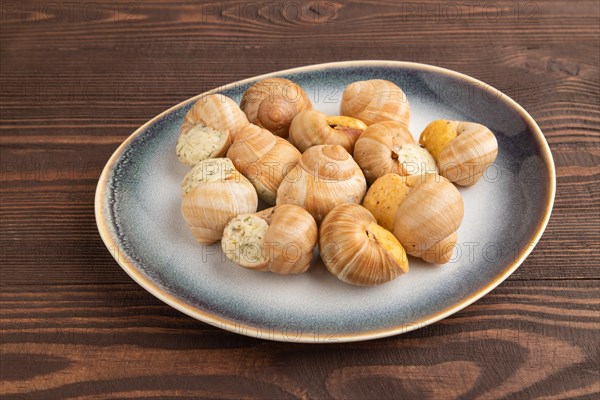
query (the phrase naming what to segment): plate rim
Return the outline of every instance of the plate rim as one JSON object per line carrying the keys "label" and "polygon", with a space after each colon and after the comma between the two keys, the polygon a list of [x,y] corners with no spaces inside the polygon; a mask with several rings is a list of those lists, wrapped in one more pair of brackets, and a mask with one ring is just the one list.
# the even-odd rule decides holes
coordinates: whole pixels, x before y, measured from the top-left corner
{"label": "plate rim", "polygon": [[[123,141],[110,157],[102,171],[96,188],[94,209],[97,228],[104,244],[122,269],[138,284],[161,301],[191,317],[216,327],[240,334],[261,339],[285,342],[310,343],[334,343],[370,340],[402,334],[427,326],[445,318],[463,309],[483,297],[509,277],[524,261],[538,243],[548,223],[554,203],[556,191],[556,175],[555,166],[549,145],[539,126],[527,111],[514,100],[499,90],[486,83],[463,73],[433,65],[413,62],[385,60],[356,60],[316,64],[276,71],[248,78],[217,87],[181,102],[160,113],[142,125]],[[411,323],[387,328],[351,333],[336,333],[328,336],[322,340],[316,339],[313,332],[300,332],[300,336],[289,337],[288,332],[269,329],[266,337],[261,327],[243,324],[214,314],[188,304],[161,288],[140,272],[135,262],[127,257],[125,252],[112,237],[109,220],[103,208],[104,200],[107,199],[108,179],[117,161],[133,140],[140,135],[157,120],[197,100],[202,96],[230,88],[277,75],[288,74],[332,68],[365,67],[411,68],[445,75],[464,82],[481,84],[483,89],[502,99],[521,116],[539,144],[548,176],[548,188],[544,214],[530,238],[530,245],[525,247],[510,264],[478,291],[452,305]]]}

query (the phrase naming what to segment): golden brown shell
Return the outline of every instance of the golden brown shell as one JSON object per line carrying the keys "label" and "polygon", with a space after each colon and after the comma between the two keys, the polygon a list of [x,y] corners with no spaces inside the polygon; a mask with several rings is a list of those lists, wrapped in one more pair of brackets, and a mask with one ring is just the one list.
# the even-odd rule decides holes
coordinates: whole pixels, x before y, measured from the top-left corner
{"label": "golden brown shell", "polygon": [[260,198],[269,204],[274,206],[277,195],[277,190],[286,174],[297,164],[301,154],[292,144],[262,128],[252,124],[249,124],[238,133],[234,142],[227,153],[227,157],[231,159],[237,169],[252,182],[256,189]]}
{"label": "golden brown shell", "polygon": [[441,263],[448,262],[456,243],[456,233],[462,221],[464,214],[464,205],[461,195],[454,185],[446,179],[436,174],[428,174],[424,175],[405,177],[407,185],[412,189],[398,207],[393,229],[393,233],[404,246],[408,254],[421,258],[428,262]]}
{"label": "golden brown shell", "polygon": [[429,124],[421,134],[420,143],[428,149],[436,160],[441,175],[461,186],[469,186],[475,184],[483,175],[485,171],[496,159],[498,152],[498,144],[494,134],[488,128],[483,125],[471,122],[438,120]]}
{"label": "golden brown shell", "polygon": [[445,178],[435,174],[400,176],[393,174],[388,174],[376,180],[370,188],[365,198],[364,206],[371,211],[381,225],[385,227],[391,227],[393,233],[403,246],[408,254],[421,258],[427,262],[441,264],[449,261],[456,243],[457,233],[464,215],[464,205],[461,195],[454,185]]}
{"label": "golden brown shell", "polygon": [[341,104],[341,114],[360,119],[368,125],[384,121],[397,121],[403,123],[408,127],[410,118],[410,109],[408,100],[405,94],[400,87],[389,81],[378,79],[367,80],[355,82],[347,86],[343,94]]}
{"label": "golden brown shell", "polygon": [[244,112],[250,122],[266,129],[280,137],[287,138],[291,122],[297,113],[303,110],[313,108],[310,100],[302,88],[290,80],[282,78],[267,78],[252,85],[244,94],[240,103],[240,107]]}
{"label": "golden brown shell", "polygon": [[303,273],[310,267],[318,237],[318,229],[314,218],[303,208],[290,204],[283,204],[260,212],[259,215],[267,221],[269,228],[265,234],[264,249],[264,255],[269,261],[267,269],[272,272],[280,274],[294,274]]}
{"label": "golden brown shell", "polygon": [[415,141],[405,124],[394,121],[384,121],[369,126],[361,135],[355,145],[354,158],[363,171],[368,182],[372,183],[378,178],[388,173],[395,173],[399,175],[415,175],[428,172],[438,173],[435,161],[431,155]]}
{"label": "golden brown shell", "polygon": [[343,147],[336,145],[322,145],[311,147],[303,153],[298,163],[286,176],[278,189],[276,204],[295,204],[307,210],[315,219],[318,223],[337,205],[344,203],[360,203],[366,191],[366,181],[362,172],[359,167],[350,155]]}
{"label": "golden brown shell", "polygon": [[190,108],[185,117],[181,128],[181,132],[188,131],[196,125],[203,125],[221,131],[228,131],[233,139],[236,135],[245,125],[249,124],[248,120],[235,101],[224,95],[218,94],[211,94],[202,97]]}
{"label": "golden brown shell", "polygon": [[[343,147],[350,153],[352,153],[355,142],[366,127],[362,121],[345,117],[328,117],[323,113],[316,110],[305,110],[297,114],[290,127],[290,142],[296,146],[300,151],[304,151],[312,146],[328,144],[333,145],[339,145]],[[345,119],[345,121],[339,121]]]}
{"label": "golden brown shell", "polygon": [[408,271],[408,262],[406,254],[402,246],[391,233],[378,225],[373,215],[365,208],[357,204],[343,204],[337,206],[326,216],[321,225],[320,232],[319,247],[323,261],[330,272],[344,282],[361,286],[369,286],[387,282]]}
{"label": "golden brown shell", "polygon": [[300,207],[288,204],[269,208],[253,214],[241,214],[231,219],[225,228],[221,244],[225,255],[229,259],[245,268],[258,271],[269,271],[280,274],[296,274],[305,272],[310,266],[318,236],[317,224],[309,213]]}
{"label": "golden brown shell", "polygon": [[182,214],[197,241],[203,244],[210,244],[220,240],[224,229],[229,220],[238,214],[255,212],[258,204],[258,199],[255,189],[247,179],[237,171],[229,159],[223,158],[203,160],[189,171],[182,184]]}

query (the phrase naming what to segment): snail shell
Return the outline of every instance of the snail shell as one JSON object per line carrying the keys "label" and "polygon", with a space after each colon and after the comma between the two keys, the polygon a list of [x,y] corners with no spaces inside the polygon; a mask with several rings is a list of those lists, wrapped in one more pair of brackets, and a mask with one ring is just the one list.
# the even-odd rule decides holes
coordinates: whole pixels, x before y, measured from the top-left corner
{"label": "snail shell", "polygon": [[291,122],[296,114],[303,110],[313,108],[310,100],[302,88],[290,80],[282,78],[267,78],[252,85],[244,94],[240,103],[240,107],[244,112],[250,122],[266,129],[276,135],[284,138],[288,138],[288,133]]}
{"label": "snail shell", "polygon": [[388,173],[393,173],[404,176],[433,172],[438,173],[435,161],[431,155],[415,141],[405,124],[394,121],[384,121],[369,126],[361,135],[355,145],[354,154],[355,159],[363,171],[368,182],[372,183],[378,178]]}
{"label": "snail shell", "polygon": [[294,205],[286,204],[270,208],[254,214],[243,214],[233,218],[224,230],[222,242],[223,252],[228,258],[246,268],[262,271],[269,271],[280,274],[296,274],[305,272],[310,266],[318,236],[318,231],[316,223],[311,215],[306,210]]}
{"label": "snail shell", "polygon": [[252,124],[248,124],[239,132],[227,153],[227,157],[231,159],[235,167],[252,182],[260,198],[271,205],[275,204],[278,189],[285,175],[297,164],[301,154],[292,144],[262,128]]}
{"label": "snail shell", "polygon": [[378,225],[374,216],[365,208],[357,204],[343,204],[337,206],[326,216],[321,225],[320,232],[319,246],[322,258],[329,271],[339,279],[350,284],[364,286],[376,285],[387,282],[408,271],[408,261],[405,251],[400,243],[390,232]]}
{"label": "snail shell", "polygon": [[197,241],[203,244],[211,244],[221,239],[223,230],[230,219],[238,214],[255,212],[258,204],[258,198],[255,190],[251,183],[237,171],[230,160],[225,158],[205,159],[191,169],[184,178],[182,185],[182,214]]}
{"label": "snail shell", "polygon": [[341,113],[344,115],[357,118],[369,125],[379,122],[392,120],[400,122],[408,126],[410,118],[410,109],[408,100],[404,92],[396,85],[390,81],[378,79],[368,80],[355,82],[347,86],[343,94],[341,104]]}
{"label": "snail shell", "polygon": [[445,178],[435,174],[404,176],[393,174],[388,174],[376,180],[370,188],[365,198],[363,205],[372,212],[378,222],[385,228],[390,229],[403,246],[408,254],[421,258],[426,262],[442,264],[450,260],[457,238],[457,231],[462,221],[464,214],[464,206],[462,198],[459,192],[453,184]]}
{"label": "snail shell", "polygon": [[366,192],[366,181],[362,172],[359,167],[347,151],[339,145],[318,145],[310,148],[303,153],[297,165],[286,175],[277,192],[276,204],[294,204],[304,208],[313,216],[318,223],[336,206],[343,203],[360,203]]}
{"label": "snail shell", "polygon": [[186,115],[181,130],[186,130],[195,125],[201,124],[212,128],[216,130],[228,131],[233,139],[238,131],[249,123],[245,115],[234,100],[224,95],[218,94],[211,94],[202,97],[193,105]]}
{"label": "snail shell", "polygon": [[294,118],[290,127],[290,141],[302,152],[312,146],[328,144],[342,146],[351,154],[355,143],[360,135],[367,127],[362,121],[354,118],[339,116],[328,117],[323,113],[313,109],[302,111]]}
{"label": "snail shell", "polygon": [[421,134],[419,141],[432,155],[436,161],[441,175],[461,186],[469,186],[475,184],[483,175],[485,171],[496,159],[498,152],[498,144],[494,134],[488,128],[483,125],[471,122],[438,120],[429,124]]}
{"label": "snail shell", "polygon": [[233,139],[239,130],[249,123],[247,118],[234,101],[226,96],[218,94],[211,94],[202,97],[193,105],[187,113],[182,124],[176,148],[176,152],[180,161],[190,167],[205,159],[222,157],[227,151]]}

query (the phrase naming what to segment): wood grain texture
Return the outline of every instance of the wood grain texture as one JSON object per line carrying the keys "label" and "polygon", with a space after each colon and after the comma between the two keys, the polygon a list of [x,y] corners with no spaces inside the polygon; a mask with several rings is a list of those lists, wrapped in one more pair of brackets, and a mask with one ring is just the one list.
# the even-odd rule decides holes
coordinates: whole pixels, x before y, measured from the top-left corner
{"label": "wood grain texture", "polygon": [[596,295],[600,287],[597,281],[533,281],[507,283],[474,305],[441,322],[402,336],[347,345],[332,343],[318,345],[268,342],[222,331],[194,320],[168,307],[134,284],[112,285],[26,285],[4,286],[1,298],[3,313],[3,390],[8,397],[19,393],[25,398],[47,398],[84,396],[149,397],[168,395],[187,397],[248,398],[258,397],[343,399],[356,398],[506,398],[558,397],[571,392],[575,398],[589,396],[598,390],[600,300]]}
{"label": "wood grain texture", "polygon": [[[287,2],[116,1],[73,2],[0,0],[0,245],[1,395],[5,398],[322,398],[326,399],[469,398],[596,398],[600,392],[599,358],[600,236],[600,4],[594,0],[459,2],[378,0]],[[108,157],[133,130],[166,108],[208,89],[262,73],[309,64],[354,59],[389,59],[428,63],[460,71],[491,84],[521,103],[537,121],[550,144],[556,164],[558,185],[554,212],[543,238],[521,268],[491,294],[451,318],[407,335],[365,343],[312,345],[272,343],[225,332],[179,314],[141,289],[118,267],[98,236],[93,213],[94,186]]]}

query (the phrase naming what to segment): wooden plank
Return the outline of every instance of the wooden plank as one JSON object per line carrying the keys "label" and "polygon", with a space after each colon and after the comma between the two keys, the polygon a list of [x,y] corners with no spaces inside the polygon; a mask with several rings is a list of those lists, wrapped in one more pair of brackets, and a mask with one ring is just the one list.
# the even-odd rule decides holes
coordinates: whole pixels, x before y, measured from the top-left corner
{"label": "wooden plank", "polygon": [[[302,399],[493,398],[593,399],[600,393],[599,343],[600,173],[600,51],[600,3],[594,0],[460,2],[371,0],[288,2],[143,1],[137,2],[106,0],[91,2],[50,1],[20,2],[7,0],[0,2],[0,394],[4,398],[295,398]],[[407,335],[364,343],[312,345],[267,342],[225,332],[192,319],[164,305],[131,281],[114,261],[98,237],[93,214],[94,186],[108,157],[133,130],[163,110],[205,90],[262,73],[316,63],[357,59],[385,59],[421,62],[457,70],[487,82],[517,100],[536,119],[550,144],[557,167],[558,186],[554,212],[543,238],[521,268],[491,294],[452,317]]]}
{"label": "wooden plank", "polygon": [[331,343],[318,345],[269,342],[226,332],[194,320],[168,307],[134,284],[114,285],[23,285],[3,287],[1,298],[3,393],[24,398],[168,397],[271,398],[408,398],[412,397],[451,398],[462,396],[470,398],[554,398],[591,396],[598,393],[599,366],[597,356],[599,345],[600,281],[537,281],[533,282],[507,282],[480,301],[444,321],[404,335],[375,341],[345,344]]}

